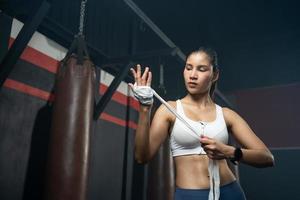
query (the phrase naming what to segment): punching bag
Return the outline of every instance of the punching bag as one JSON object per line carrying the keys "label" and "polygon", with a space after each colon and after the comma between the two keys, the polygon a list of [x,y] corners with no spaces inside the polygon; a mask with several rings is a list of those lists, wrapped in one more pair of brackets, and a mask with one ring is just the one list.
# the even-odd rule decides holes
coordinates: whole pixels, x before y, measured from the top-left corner
{"label": "punching bag", "polygon": [[[95,71],[94,66],[88,57],[83,37],[79,36],[74,41],[68,53],[61,63],[56,77],[55,96],[53,111],[52,116],[51,132],[49,144],[49,156],[47,166],[47,172],[45,194],[45,199],[50,200],[85,200],[86,196],[88,172],[90,135],[92,130],[92,126],[94,103],[95,79]],[[72,53],[77,49],[77,54]]]}
{"label": "punching bag", "polygon": [[[174,200],[173,196],[175,188],[174,175],[174,167],[173,158],[170,150],[169,139],[166,139],[164,143],[160,147],[157,153],[152,160],[148,163],[148,179],[147,200]],[[157,91],[162,94],[163,97],[166,93],[166,91],[163,85],[163,67],[164,66],[160,65],[160,84]],[[156,110],[159,106],[159,102],[155,101],[153,106]],[[156,112],[152,112],[153,115]]]}
{"label": "punching bag", "polygon": [[173,194],[175,189],[174,186],[174,170],[172,156],[170,151],[169,142],[167,139],[161,146],[158,151],[156,155],[149,164],[148,167],[148,182],[147,199],[152,200],[173,200]]}

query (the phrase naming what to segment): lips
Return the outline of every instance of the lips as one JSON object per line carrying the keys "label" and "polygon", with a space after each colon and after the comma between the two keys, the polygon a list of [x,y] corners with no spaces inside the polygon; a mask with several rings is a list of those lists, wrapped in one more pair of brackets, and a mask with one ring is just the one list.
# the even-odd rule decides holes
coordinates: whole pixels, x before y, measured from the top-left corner
{"label": "lips", "polygon": [[193,82],[188,82],[189,87],[196,87],[197,85],[197,83]]}

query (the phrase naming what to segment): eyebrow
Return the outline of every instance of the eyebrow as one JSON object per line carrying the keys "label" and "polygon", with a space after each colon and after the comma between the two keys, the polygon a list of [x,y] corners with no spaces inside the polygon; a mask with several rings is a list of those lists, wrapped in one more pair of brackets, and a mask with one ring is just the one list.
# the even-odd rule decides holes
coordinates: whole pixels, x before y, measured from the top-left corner
{"label": "eyebrow", "polygon": [[197,65],[199,66],[195,66],[198,67],[210,67],[207,65]]}
{"label": "eyebrow", "polygon": [[[195,66],[196,68],[203,67],[210,67],[207,65],[199,65]],[[186,63],[186,66],[192,66],[193,68],[193,65],[188,63]]]}

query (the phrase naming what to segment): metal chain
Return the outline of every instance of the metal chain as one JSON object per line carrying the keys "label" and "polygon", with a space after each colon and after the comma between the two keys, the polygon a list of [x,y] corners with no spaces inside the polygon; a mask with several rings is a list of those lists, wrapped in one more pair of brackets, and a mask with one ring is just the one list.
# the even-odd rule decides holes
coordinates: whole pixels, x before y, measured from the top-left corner
{"label": "metal chain", "polygon": [[83,0],[81,1],[80,14],[79,28],[79,32],[78,35],[83,35],[84,21],[85,14],[86,8],[86,6],[87,0]]}

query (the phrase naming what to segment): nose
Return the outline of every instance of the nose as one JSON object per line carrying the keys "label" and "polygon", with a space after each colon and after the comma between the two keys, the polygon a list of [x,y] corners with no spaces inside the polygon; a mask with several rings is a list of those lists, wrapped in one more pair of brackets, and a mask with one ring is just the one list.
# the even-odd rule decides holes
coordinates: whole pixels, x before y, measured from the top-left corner
{"label": "nose", "polygon": [[190,79],[193,80],[197,79],[198,75],[197,77],[197,72],[194,68],[192,71],[191,69],[190,75]]}

